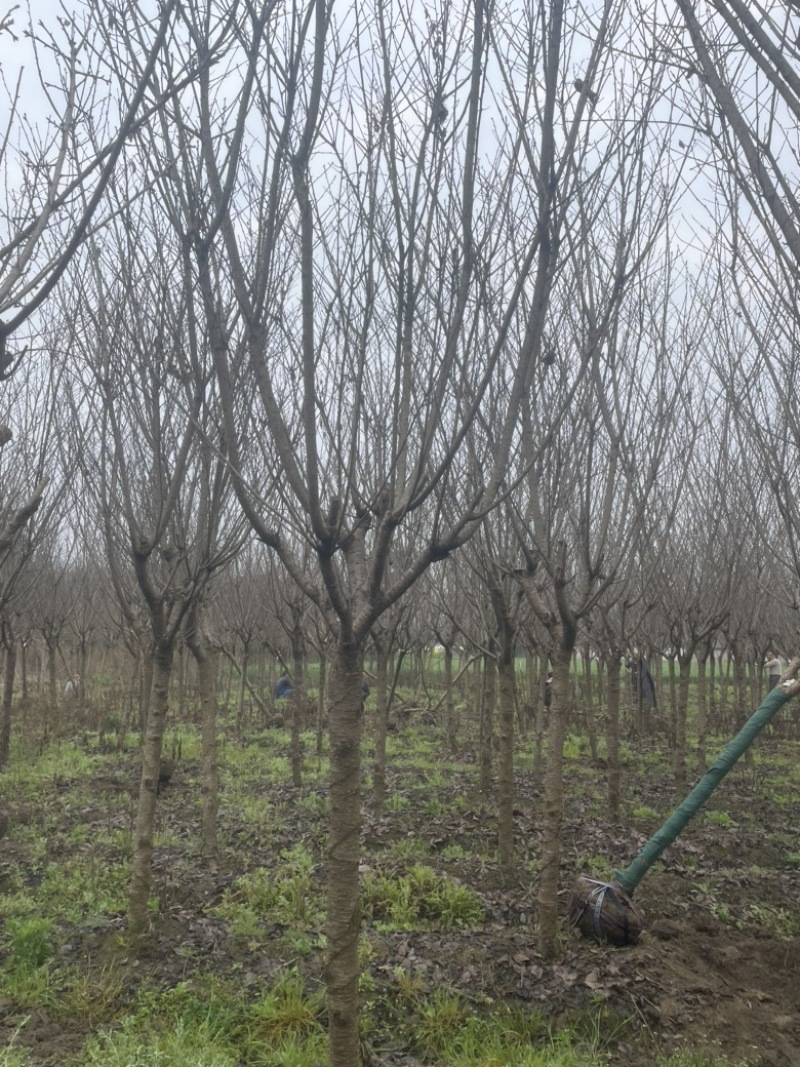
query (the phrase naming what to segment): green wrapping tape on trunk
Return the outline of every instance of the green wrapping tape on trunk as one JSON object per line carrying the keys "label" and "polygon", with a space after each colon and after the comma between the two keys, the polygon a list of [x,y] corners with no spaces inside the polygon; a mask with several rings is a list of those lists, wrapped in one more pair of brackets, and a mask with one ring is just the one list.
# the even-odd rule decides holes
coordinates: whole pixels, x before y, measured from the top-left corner
{"label": "green wrapping tape on trunk", "polygon": [[624,871],[613,871],[613,877],[628,893],[632,893],[652,865],[669,845],[674,841],[721,781],[783,705],[791,699],[791,694],[784,692],[779,685],[771,691],[735,737],[720,754],[681,804],[649,840],[637,856]]}

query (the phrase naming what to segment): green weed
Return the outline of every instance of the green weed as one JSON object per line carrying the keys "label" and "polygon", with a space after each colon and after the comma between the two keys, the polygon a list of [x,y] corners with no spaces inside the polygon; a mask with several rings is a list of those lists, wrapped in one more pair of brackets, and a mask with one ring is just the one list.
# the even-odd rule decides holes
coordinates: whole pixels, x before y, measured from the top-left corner
{"label": "green weed", "polygon": [[7,969],[18,974],[35,970],[47,963],[53,952],[53,937],[55,926],[51,918],[29,917],[31,918],[10,919],[7,924],[8,946]]}
{"label": "green weed", "polygon": [[[263,997],[247,1010],[241,1033],[241,1049],[247,1063],[303,1064],[305,1057],[320,1056],[326,1040],[322,1022],[324,1007],[324,994],[322,989],[307,993],[301,978],[295,974],[288,974],[279,979]],[[314,1064],[313,1058],[308,1058],[307,1063]]]}
{"label": "green weed", "polygon": [[406,875],[400,876],[368,872],[363,882],[362,911],[368,920],[395,928],[408,929],[473,926],[483,920],[483,909],[476,893],[470,887],[462,885],[428,867],[419,866],[411,868]]}
{"label": "green weed", "polygon": [[239,904],[231,900],[222,904],[215,910],[218,915],[227,919],[231,936],[242,938],[254,942],[259,941],[265,935],[265,925],[263,919],[250,907],[244,904]]}
{"label": "green weed", "polygon": [[443,847],[441,854],[443,859],[450,861],[463,860],[467,858],[468,852],[464,847],[457,843],[453,843]]}
{"label": "green weed", "polygon": [[648,819],[657,818],[659,814],[652,808],[646,805],[642,805],[633,808],[631,813],[634,818]]}
{"label": "green weed", "polygon": [[417,1002],[421,995],[427,991],[427,983],[422,976],[414,973],[399,964],[393,968],[392,998],[396,1001],[404,1004]]}
{"label": "green weed", "polygon": [[89,915],[100,915],[124,910],[129,886],[129,872],[125,864],[111,863],[93,853],[87,854],[77,853],[74,859],[62,861],[47,867],[38,895],[50,911],[61,915],[71,921],[78,921]]}
{"label": "green weed", "polygon": [[782,940],[792,940],[800,934],[800,919],[794,913],[782,908],[765,905],[751,904],[744,909],[743,917],[746,924],[753,924],[766,929],[774,936]]}
{"label": "green weed", "polygon": [[87,754],[84,749],[75,744],[67,742],[59,742],[52,745],[34,761],[14,761],[3,776],[3,781],[12,787],[16,795],[39,788],[45,783],[53,779],[79,779],[83,781],[91,778],[94,772],[95,758]]}
{"label": "green weed", "polygon": [[458,996],[438,989],[427,1002],[418,1004],[418,1014],[414,1029],[416,1041],[425,1054],[441,1056],[446,1048],[451,1045],[464,1026],[468,1011],[464,1002]]}
{"label": "green weed", "polygon": [[0,1051],[0,1067],[26,1067],[29,1061],[29,1053],[27,1049],[16,1047],[16,1042],[28,1021],[26,1017],[17,1027],[11,1036],[4,1049]]}
{"label": "green weed", "polygon": [[309,925],[319,923],[322,918],[322,891],[313,882],[314,863],[311,857],[302,845],[281,853],[282,864],[273,871],[263,868],[258,868],[239,877],[226,892],[222,902],[215,910],[216,914],[226,918],[236,918],[242,904],[256,915],[267,921],[289,924]]}
{"label": "green weed", "polygon": [[52,1008],[54,1014],[68,1019],[81,1018],[93,1024],[108,1021],[115,1011],[123,988],[122,976],[114,973],[112,969],[106,968],[94,976],[76,970],[59,975],[59,987],[57,996],[53,1003]]}
{"label": "green weed", "polygon": [[706,821],[712,824],[724,827],[734,825],[734,821],[730,815],[721,811],[707,811],[704,816]]}
{"label": "green weed", "polygon": [[104,1032],[90,1039],[75,1064],[102,1067],[185,1067],[190,1064],[194,1067],[235,1067],[240,1061],[236,1053],[225,1048],[215,1048],[205,1035],[196,1031],[179,1019],[172,1029],[165,1032],[139,1030],[131,1031],[127,1028],[112,1032]]}
{"label": "green weed", "polygon": [[53,919],[30,916],[22,918],[9,919],[7,925],[7,945],[8,951],[2,978],[3,994],[18,1007],[28,1009],[50,1004],[54,997],[53,976],[49,965],[53,952],[53,938],[55,927]]}
{"label": "green weed", "polygon": [[599,1067],[608,1063],[606,1055],[568,1029],[554,1037],[540,1012],[506,1008],[485,1016],[479,1015],[464,1001],[449,993],[439,992],[425,1005],[419,1005],[412,1041],[421,1055],[447,1067],[531,1067]]}
{"label": "green weed", "polygon": [[298,809],[320,817],[326,815],[328,808],[328,801],[325,795],[317,793],[309,793],[297,798],[294,802],[294,806]]}
{"label": "green weed", "polygon": [[430,855],[430,846],[423,840],[411,837],[396,840],[389,850],[391,856],[397,863],[413,863],[424,859]]}
{"label": "green weed", "polygon": [[594,872],[592,876],[605,881],[610,881],[613,873],[613,865],[607,856],[603,856],[596,854],[579,856],[576,859],[576,864],[579,869]]}

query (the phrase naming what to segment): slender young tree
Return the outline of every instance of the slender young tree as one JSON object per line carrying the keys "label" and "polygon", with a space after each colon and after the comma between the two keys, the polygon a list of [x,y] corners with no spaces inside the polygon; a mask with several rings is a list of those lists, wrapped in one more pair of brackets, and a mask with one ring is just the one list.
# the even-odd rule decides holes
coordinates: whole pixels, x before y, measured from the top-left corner
{"label": "slender young tree", "polygon": [[[143,729],[142,762],[128,909],[128,932],[136,944],[149,932],[148,906],[154,826],[161,755],[175,651],[188,620],[188,636],[197,653],[209,653],[200,618],[200,600],[216,570],[223,566],[240,539],[241,522],[230,523],[223,537],[225,487],[228,481],[223,444],[212,453],[208,441],[218,437],[214,392],[208,373],[206,337],[192,316],[191,284],[182,250],[161,233],[145,199],[135,212],[122,213],[130,202],[129,186],[122,180],[116,221],[104,231],[103,244],[92,238],[85,275],[77,276],[68,306],[70,343],[78,358],[68,390],[78,432],[85,491],[95,497],[119,605],[134,628],[140,611],[147,620],[152,683],[145,677],[144,685],[151,690]],[[204,796],[204,841],[213,853],[216,796],[212,696],[206,691],[203,748],[211,781]]]}

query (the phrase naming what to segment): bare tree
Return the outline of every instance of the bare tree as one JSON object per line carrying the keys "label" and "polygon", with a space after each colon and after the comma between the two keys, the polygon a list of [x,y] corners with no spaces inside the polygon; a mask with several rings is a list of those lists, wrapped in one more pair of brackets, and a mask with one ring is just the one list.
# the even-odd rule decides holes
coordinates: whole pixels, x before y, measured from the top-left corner
{"label": "bare tree", "polygon": [[[0,145],[0,169],[6,174],[5,198],[0,211],[0,380],[14,372],[26,350],[11,352],[8,341],[34,315],[54,289],[92,225],[125,144],[145,111],[162,103],[148,98],[151,73],[169,37],[177,0],[163,2],[156,20],[144,12],[140,3],[126,4],[138,47],[126,53],[133,60],[123,73],[128,95],[120,106],[107,95],[105,71],[109,54],[97,45],[107,27],[115,24],[109,2],[87,0],[66,17],[29,25],[27,35],[35,46],[37,82],[47,106],[39,125],[22,108],[25,97],[21,70],[12,86],[3,77],[9,104],[7,131]],[[185,71],[163,91],[168,96],[186,76]],[[14,21],[7,15],[0,29],[10,32]]]}
{"label": "bare tree", "polygon": [[[740,475],[746,484],[768,486],[785,527],[795,580],[800,574],[800,563],[795,550],[800,523],[794,479],[800,445],[800,430],[794,397],[797,376],[798,308],[798,265],[800,261],[800,201],[795,190],[799,148],[792,134],[800,114],[800,80],[797,75],[798,39],[797,13],[792,5],[777,3],[749,5],[739,0],[712,5],[702,21],[693,4],[679,0],[680,17],[670,40],[672,52],[688,58],[697,75],[691,92],[685,90],[682,105],[704,182],[714,190],[717,214],[709,221],[703,244],[709,249],[708,313],[719,329],[718,342],[703,353],[718,374],[726,402],[740,432]],[[777,604],[787,600],[796,616],[799,600],[778,586],[772,592]],[[751,521],[759,523],[758,512],[765,513],[758,491],[751,493]],[[772,527],[770,541],[780,552],[781,541]]]}
{"label": "bare tree", "polygon": [[[254,531],[326,618],[335,640],[330,677],[331,790],[327,932],[330,1057],[333,1067],[358,1063],[357,988],[358,845],[360,822],[361,673],[365,643],[376,622],[427,570],[463,545],[506,492],[509,461],[519,471],[519,412],[541,385],[541,369],[556,362],[546,335],[552,294],[566,258],[576,262],[573,278],[601,255],[604,196],[593,195],[602,175],[626,169],[635,158],[648,100],[613,87],[613,106],[597,124],[603,78],[613,86],[609,45],[626,7],[608,2],[594,23],[556,1],[513,21],[480,0],[444,4],[429,17],[422,46],[414,12],[393,4],[356,10],[339,23],[325,0],[286,13],[270,4],[224,7],[240,43],[226,54],[224,73],[201,70],[194,99],[176,98],[141,135],[162,208],[192,259],[196,290],[201,294],[225,419],[225,438],[236,492]],[[632,273],[646,260],[659,218],[640,236],[648,174],[632,165],[632,182],[618,202],[619,230],[603,265],[603,300],[594,300],[590,278],[580,292],[589,328],[577,327],[585,370],[598,375],[600,339]],[[186,4],[181,9],[192,50],[204,56],[219,6]],[[605,147],[615,112],[627,156]],[[649,179],[670,178],[659,158]],[[586,233],[599,235],[585,255]],[[400,539],[414,551],[394,554]],[[174,79],[166,58],[163,78]]]}
{"label": "bare tree", "polygon": [[127,924],[134,943],[147,934],[153,829],[162,744],[176,644],[188,622],[188,635],[196,655],[203,661],[205,689],[203,747],[209,771],[209,786],[204,796],[204,843],[214,852],[215,776],[213,698],[208,677],[209,651],[200,616],[200,600],[216,570],[224,565],[240,542],[241,522],[224,522],[227,469],[207,363],[207,339],[192,314],[191,285],[181,248],[167,242],[145,200],[122,216],[130,201],[127,182],[119,181],[118,218],[104,231],[103,244],[92,238],[85,273],[77,277],[65,313],[72,348],[79,357],[69,389],[86,492],[92,494],[101,522],[118,603],[133,630],[142,611],[148,623],[149,653],[153,668],[151,698],[143,727],[142,764]]}
{"label": "bare tree", "polygon": [[[522,294],[536,260],[546,254],[553,192],[548,177],[519,175],[528,165],[518,139],[528,117],[511,113],[491,170],[502,167],[505,182],[489,184],[481,108],[490,56],[497,56],[483,3],[433,16],[424,55],[415,50],[416,29],[399,9],[379,7],[374,17],[358,12],[352,27],[335,28],[326,4],[318,0],[277,30],[274,10],[262,7],[242,31],[249,40],[238,109],[229,115],[214,107],[210,81],[201,79],[195,124],[176,112],[158,142],[159,154],[175,145],[172,168],[180,182],[162,187],[176,227],[191,245],[213,343],[237,494],[255,530],[325,615],[337,639],[330,680],[331,782],[327,975],[331,1064],[352,1066],[358,1059],[356,999],[361,675],[364,643],[374,623],[432,563],[447,556],[473,532],[497,497],[541,334],[533,328],[509,350],[509,323],[521,312]],[[504,363],[508,384],[496,441],[469,469],[455,462],[490,383]],[[516,180],[540,189],[540,223],[519,231],[523,202],[512,204],[507,191]],[[402,569],[392,566],[392,546],[399,528],[420,547]],[[240,394],[252,395],[255,429],[244,431],[237,405]],[[293,551],[297,537],[308,542],[317,566],[312,575]],[[231,277],[236,315],[220,299],[218,278]],[[552,103],[561,81],[557,62],[547,68],[547,97]],[[520,256],[509,263],[502,242],[514,229]],[[207,34],[197,19],[189,27],[201,47]],[[560,40],[562,26],[554,13],[551,33]],[[280,471],[273,485],[264,481],[264,470]]]}

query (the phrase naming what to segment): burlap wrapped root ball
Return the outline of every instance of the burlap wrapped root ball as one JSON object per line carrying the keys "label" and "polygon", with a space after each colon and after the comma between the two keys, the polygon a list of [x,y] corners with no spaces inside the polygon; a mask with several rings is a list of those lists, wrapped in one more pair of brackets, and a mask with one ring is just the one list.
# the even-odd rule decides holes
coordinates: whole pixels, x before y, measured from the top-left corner
{"label": "burlap wrapped root ball", "polygon": [[643,929],[643,922],[641,914],[621,884],[616,882],[608,883],[581,876],[575,883],[569,903],[569,917],[571,925],[577,928],[584,937],[619,946],[636,944]]}

